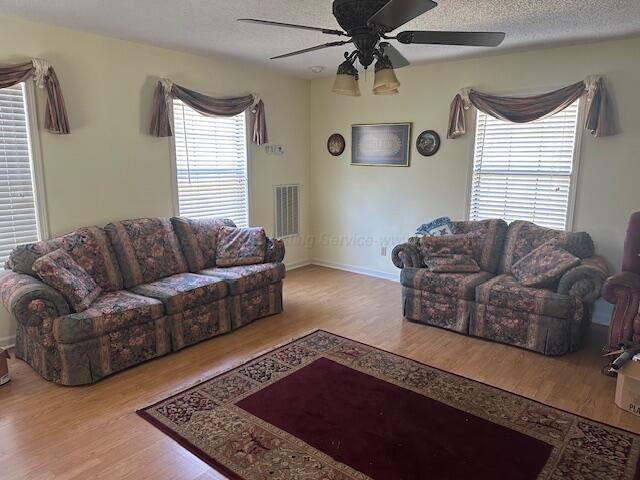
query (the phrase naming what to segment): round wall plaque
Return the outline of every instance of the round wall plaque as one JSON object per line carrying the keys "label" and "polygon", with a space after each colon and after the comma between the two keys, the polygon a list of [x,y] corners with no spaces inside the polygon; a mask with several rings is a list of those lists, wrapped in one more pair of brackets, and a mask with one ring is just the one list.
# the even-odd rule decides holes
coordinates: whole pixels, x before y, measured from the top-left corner
{"label": "round wall plaque", "polygon": [[421,133],[417,138],[416,147],[419,153],[424,156],[431,156],[435,154],[439,150],[441,142],[439,135],[435,131],[431,130],[426,130]]}
{"label": "round wall plaque", "polygon": [[330,154],[334,156],[340,156],[344,152],[346,144],[345,139],[341,134],[335,133],[328,138],[327,144],[327,148]]}

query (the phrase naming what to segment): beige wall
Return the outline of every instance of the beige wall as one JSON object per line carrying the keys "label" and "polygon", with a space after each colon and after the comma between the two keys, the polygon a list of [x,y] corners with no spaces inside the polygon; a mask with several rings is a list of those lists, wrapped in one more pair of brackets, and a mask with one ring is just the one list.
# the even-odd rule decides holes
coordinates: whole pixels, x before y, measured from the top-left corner
{"label": "beige wall", "polygon": [[[260,94],[265,101],[270,138],[273,143],[281,144],[287,149],[283,156],[266,155],[263,148],[252,147],[250,152],[251,198],[251,224],[264,226],[271,232],[273,225],[273,184],[300,183],[302,187],[302,232],[308,232],[307,208],[309,125],[309,82],[223,58],[206,58],[4,17],[0,17],[0,63],[14,63],[29,57],[44,57],[53,64],[60,79],[73,132],[67,136],[57,136],[44,132],[40,134],[42,149],[50,231],[52,235],[64,233],[81,225],[104,224],[112,220],[142,216],[172,216],[171,177],[169,140],[153,138],[145,133],[149,120],[153,88],[158,76],[167,77],[196,90],[221,95],[232,95],[253,92]],[[15,333],[15,326],[3,308],[0,312],[0,345]],[[292,263],[307,260],[307,251],[300,246],[288,245],[287,262]],[[43,95],[39,92],[39,111],[43,109]]]}
{"label": "beige wall", "polygon": [[[285,156],[267,156],[262,148],[250,147],[251,223],[273,229],[272,185],[282,183],[302,184],[302,238],[287,243],[287,263],[303,263],[312,257],[319,262],[397,278],[398,271],[390,263],[390,249],[425,221],[441,215],[464,217],[472,156],[473,133],[454,141],[444,139],[450,101],[458,89],[466,85],[497,92],[552,89],[596,73],[605,74],[618,112],[621,135],[598,140],[585,133],[582,140],[574,229],[591,232],[601,253],[617,268],[621,259],[624,230],[629,213],[640,209],[640,158],[640,122],[635,121],[640,103],[635,95],[640,79],[640,39],[594,44],[434,64],[400,70],[401,96],[377,98],[368,92],[373,75],[362,76],[363,96],[357,99],[330,94],[331,77],[308,82],[229,59],[196,56],[0,16],[0,62],[17,62],[33,56],[46,58],[55,66],[65,94],[73,133],[67,137],[40,133],[51,235],[60,234],[82,225],[106,223],[114,219],[172,214],[169,140],[147,136],[152,91],[157,77],[167,77],[201,91],[224,96],[256,91],[265,99],[271,141],[285,146]],[[412,147],[411,168],[350,167],[350,127],[353,123],[413,122],[412,141],[421,130],[436,129],[444,140],[440,152],[432,158],[420,157]],[[326,138],[336,131],[347,137],[347,152],[336,159],[326,152]],[[4,311],[0,311],[0,344],[9,342],[16,327]],[[382,245],[388,246],[387,256],[380,255]],[[38,108],[42,111],[43,99],[40,91]]]}
{"label": "beige wall", "polygon": [[[473,116],[469,135],[457,140],[446,140],[447,119],[451,100],[459,88],[469,86],[493,92],[521,92],[551,89],[578,81],[590,74],[604,74],[618,113],[621,135],[596,140],[589,133],[584,134],[580,151],[580,165],[574,223],[574,229],[591,233],[598,249],[615,268],[619,268],[627,219],[632,212],[640,209],[640,100],[638,96],[640,81],[640,39],[627,40],[537,51],[434,64],[404,69],[397,72],[402,85],[400,96],[377,97],[369,93],[373,75],[361,81],[363,96],[357,99],[330,94],[331,79],[313,80],[311,90],[311,138],[312,220],[317,241],[313,251],[314,258],[321,262],[351,266],[397,277],[398,271],[391,263],[389,251],[386,257],[380,255],[380,242],[386,238],[405,238],[421,223],[442,215],[448,215],[455,219],[464,218],[472,157],[473,135]],[[443,139],[441,150],[432,158],[421,157],[412,146],[410,168],[350,166],[350,125],[360,123],[381,123],[386,122],[413,122],[412,142],[425,129],[435,129]],[[326,151],[326,138],[336,131],[347,137],[347,151],[340,158],[331,157]]]}

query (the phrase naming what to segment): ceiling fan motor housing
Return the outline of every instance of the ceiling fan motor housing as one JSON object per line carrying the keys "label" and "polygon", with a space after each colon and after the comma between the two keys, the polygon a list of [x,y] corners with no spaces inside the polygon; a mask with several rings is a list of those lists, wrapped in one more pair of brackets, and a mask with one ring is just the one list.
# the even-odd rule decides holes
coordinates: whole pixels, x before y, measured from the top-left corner
{"label": "ceiling fan motor housing", "polygon": [[340,26],[351,36],[356,29],[364,29],[373,30],[367,26],[367,21],[386,4],[390,1],[388,0],[334,0],[333,5],[333,12]]}
{"label": "ceiling fan motor housing", "polygon": [[376,55],[376,47],[380,39],[380,34],[379,27],[375,26],[371,26],[367,24],[368,20],[386,4],[389,0],[334,0],[333,7],[333,12],[340,26],[351,36],[358,51],[358,59],[361,65],[365,68],[369,67],[375,59]]}

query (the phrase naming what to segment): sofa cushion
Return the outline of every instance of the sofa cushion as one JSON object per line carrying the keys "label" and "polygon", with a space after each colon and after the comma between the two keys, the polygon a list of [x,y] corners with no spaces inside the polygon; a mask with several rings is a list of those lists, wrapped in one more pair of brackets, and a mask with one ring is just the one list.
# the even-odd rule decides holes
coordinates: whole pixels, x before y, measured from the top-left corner
{"label": "sofa cushion", "polygon": [[87,272],[68,254],[63,249],[59,249],[41,257],[34,262],[33,267],[34,272],[37,273],[44,283],[54,288],[62,294],[76,312],[80,312],[87,309],[91,304],[101,293],[101,289]]}
{"label": "sofa cushion", "polygon": [[161,301],[165,307],[167,314],[179,313],[192,308],[211,303],[226,296],[228,292],[227,284],[222,279],[190,273],[183,273],[163,278],[154,282],[136,286],[130,290],[137,294],[157,299]]}
{"label": "sofa cushion", "polygon": [[594,246],[591,238],[586,232],[578,232],[574,233],[546,228],[527,221],[514,221],[509,226],[506,236],[499,269],[500,273],[512,273],[511,267],[519,260],[543,244],[551,240],[557,240],[560,246],[579,258],[587,258],[594,255]]}
{"label": "sofa cushion", "polygon": [[556,293],[550,290],[526,287],[520,284],[516,278],[510,275],[504,274],[496,277],[477,287],[476,292],[476,303],[524,312],[559,318],[568,318],[572,316],[575,308],[575,299],[569,296]]}
{"label": "sofa cushion", "polygon": [[137,295],[126,291],[118,291],[105,293],[98,297],[87,310],[57,318],[53,322],[54,339],[61,343],[74,343],[112,333],[131,326],[158,319],[164,316],[164,309],[162,303],[158,300]]}
{"label": "sofa cushion", "polygon": [[427,236],[420,238],[418,245],[423,258],[426,258],[433,255],[448,255],[455,254],[473,256],[474,248],[474,234],[462,234],[460,235],[436,236]]}
{"label": "sofa cushion", "polygon": [[451,222],[457,234],[471,233],[472,232],[477,235],[474,245],[474,257],[483,271],[493,273],[497,272],[502,252],[505,235],[507,231],[508,225],[504,220],[498,219],[491,219],[479,221],[465,221]]}
{"label": "sofa cushion", "polygon": [[223,267],[257,264],[264,262],[266,247],[266,236],[263,228],[241,228],[223,227],[219,230],[216,257],[216,266]]}
{"label": "sofa cushion", "polygon": [[141,219],[127,220],[108,224],[105,228],[114,247],[122,272],[125,288],[130,288],[145,283],[149,283],[162,278],[188,271],[187,264],[182,252],[176,235],[168,218],[142,218]]}
{"label": "sofa cushion", "polygon": [[523,286],[528,287],[542,288],[549,287],[567,271],[580,263],[580,259],[558,246],[557,240],[550,240],[534,250],[514,264],[511,269],[514,276]]}
{"label": "sofa cushion", "polygon": [[11,252],[7,265],[13,271],[37,277],[33,269],[33,263],[40,257],[56,250],[61,249],[68,253],[93,279],[104,291],[115,291],[123,288],[123,280],[117,260],[108,237],[105,231],[95,226],[79,228],[68,234],[48,240],[18,246]]}
{"label": "sofa cushion", "polygon": [[450,254],[452,255],[435,255],[427,257],[424,262],[429,269],[431,271],[435,273],[473,273],[480,272],[480,268],[475,260],[469,255]]}
{"label": "sofa cushion", "polygon": [[404,268],[401,273],[401,284],[406,287],[461,299],[472,300],[475,298],[475,287],[493,277],[491,273],[481,271],[477,273],[438,273],[432,272],[425,268]]}
{"label": "sofa cushion", "polygon": [[216,268],[206,269],[198,273],[205,275],[209,275],[224,279],[228,283],[231,295],[236,295],[255,290],[280,281],[285,277],[286,270],[284,264],[280,263],[264,263],[259,264],[221,268]]}
{"label": "sofa cushion", "polygon": [[219,229],[224,226],[232,227],[236,226],[232,220],[218,217],[202,218],[197,219],[180,217],[172,217],[171,221],[179,240],[190,271],[194,272],[215,266],[218,234]]}

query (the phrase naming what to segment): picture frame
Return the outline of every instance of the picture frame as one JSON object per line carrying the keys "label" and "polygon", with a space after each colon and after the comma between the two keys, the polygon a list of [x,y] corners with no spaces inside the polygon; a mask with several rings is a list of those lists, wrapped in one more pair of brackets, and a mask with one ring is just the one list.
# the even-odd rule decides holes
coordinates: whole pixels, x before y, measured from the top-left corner
{"label": "picture frame", "polygon": [[441,141],[438,133],[433,130],[425,130],[417,136],[416,143],[416,148],[421,155],[427,157],[435,155],[438,151],[441,145]]}
{"label": "picture frame", "polygon": [[352,152],[351,165],[368,166],[382,166],[409,167],[410,153],[411,123],[387,123],[385,124],[358,124],[352,125]]}
{"label": "picture frame", "polygon": [[344,136],[338,133],[334,133],[328,138],[327,145],[327,150],[331,155],[336,157],[341,155],[345,150],[346,146],[346,142]]}

